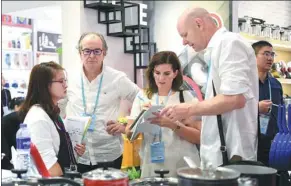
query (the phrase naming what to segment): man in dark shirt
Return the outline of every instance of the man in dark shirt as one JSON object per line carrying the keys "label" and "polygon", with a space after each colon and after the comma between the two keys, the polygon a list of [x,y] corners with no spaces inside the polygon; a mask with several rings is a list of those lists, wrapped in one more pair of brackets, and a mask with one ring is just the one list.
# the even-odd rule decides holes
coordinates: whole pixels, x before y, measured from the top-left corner
{"label": "man in dark shirt", "polygon": [[275,136],[278,131],[277,125],[278,105],[283,103],[283,95],[282,86],[280,82],[272,76],[269,72],[274,61],[275,54],[273,50],[273,46],[269,42],[265,41],[258,41],[251,46],[254,48],[256,54],[258,71],[259,77],[259,103],[260,125],[260,129],[259,129],[261,133],[259,143],[260,141],[259,147],[260,146],[258,153],[258,160],[262,162],[266,165],[268,165],[269,158],[269,154],[271,143]]}
{"label": "man in dark shirt", "polygon": [[18,112],[13,112],[3,117],[1,121],[1,152],[5,154],[5,158],[1,160],[2,168],[3,169],[10,169],[13,167],[10,161],[12,157],[11,152],[11,148],[12,146],[16,148],[16,134],[20,126],[21,121],[22,122],[18,114]]}
{"label": "man in dark shirt", "polygon": [[20,97],[18,97],[12,99],[9,105],[10,106],[10,110],[14,110],[15,111],[11,113],[3,117],[2,116],[1,125],[1,152],[5,154],[5,155],[1,162],[2,166],[2,169],[7,169],[9,170],[13,168],[13,166],[10,162],[11,158],[12,158],[11,149],[12,145],[15,149],[16,147],[16,134],[20,126],[21,120],[21,118],[18,111],[20,107],[20,105],[24,102],[24,98]]}
{"label": "man in dark shirt", "polygon": [[8,89],[4,89],[5,82],[6,82],[4,78],[2,72],[1,74],[2,78],[1,87],[1,108],[2,106],[1,111],[1,116],[6,115],[8,110],[9,103],[11,100],[11,94],[9,90]]}

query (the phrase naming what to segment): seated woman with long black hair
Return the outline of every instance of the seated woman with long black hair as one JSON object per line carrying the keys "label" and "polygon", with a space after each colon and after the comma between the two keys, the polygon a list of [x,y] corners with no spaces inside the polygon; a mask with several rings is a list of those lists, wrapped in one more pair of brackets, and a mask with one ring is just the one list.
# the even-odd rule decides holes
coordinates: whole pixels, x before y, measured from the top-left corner
{"label": "seated woman with long black hair", "polygon": [[[25,101],[20,109],[20,113],[24,118],[24,123],[27,124],[31,137],[31,142],[35,144],[51,176],[59,176],[63,175],[64,169],[66,167],[70,167],[70,165],[76,165],[72,144],[69,136],[65,129],[64,125],[60,116],[59,115],[59,109],[57,105],[58,101],[66,96],[67,81],[64,69],[58,64],[54,62],[49,62],[43,63],[34,66],[31,72],[26,100]],[[85,145],[77,145],[74,149],[78,155],[82,155],[85,150]]]}

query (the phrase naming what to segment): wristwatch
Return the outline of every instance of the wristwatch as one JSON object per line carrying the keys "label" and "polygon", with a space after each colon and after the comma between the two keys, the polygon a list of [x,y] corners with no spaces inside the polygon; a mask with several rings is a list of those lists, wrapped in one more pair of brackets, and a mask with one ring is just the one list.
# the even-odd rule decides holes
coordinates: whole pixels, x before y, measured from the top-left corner
{"label": "wristwatch", "polygon": [[179,121],[174,122],[176,123],[176,126],[173,130],[173,132],[175,132],[181,128],[182,123]]}

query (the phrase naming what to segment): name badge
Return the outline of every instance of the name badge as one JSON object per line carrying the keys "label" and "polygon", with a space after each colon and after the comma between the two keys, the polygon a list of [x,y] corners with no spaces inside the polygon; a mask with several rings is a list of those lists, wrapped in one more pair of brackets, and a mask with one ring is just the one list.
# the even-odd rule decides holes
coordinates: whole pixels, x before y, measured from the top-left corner
{"label": "name badge", "polygon": [[156,142],[151,144],[151,162],[154,163],[163,163],[165,159],[165,149],[164,142]]}
{"label": "name badge", "polygon": [[260,133],[266,135],[269,123],[270,117],[270,116],[262,114],[260,116]]}
{"label": "name badge", "polygon": [[91,117],[91,121],[89,125],[88,130],[89,132],[93,132],[95,129],[96,119],[96,115],[92,115],[92,116],[87,114],[83,114],[83,116],[90,116]]}

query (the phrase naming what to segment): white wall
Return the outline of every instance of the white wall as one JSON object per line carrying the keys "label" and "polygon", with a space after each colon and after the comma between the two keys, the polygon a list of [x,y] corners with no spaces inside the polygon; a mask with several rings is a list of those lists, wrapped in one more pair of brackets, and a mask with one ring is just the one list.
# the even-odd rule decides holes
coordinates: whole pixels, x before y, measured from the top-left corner
{"label": "white wall", "polygon": [[[63,42],[64,47],[70,51],[63,51],[66,59],[62,61],[65,68],[78,68],[80,63],[78,53],[76,49],[77,43],[81,33],[90,31],[94,31],[102,33],[107,41],[109,48],[108,54],[105,59],[105,63],[112,67],[125,72],[132,81],[133,79],[133,55],[124,53],[123,38],[110,37],[106,36],[106,25],[98,24],[98,15],[96,10],[88,9],[84,9],[82,1],[70,1],[65,2],[51,1],[36,2],[28,1],[24,2],[16,1],[5,1],[3,8],[7,14],[31,18],[34,20],[34,31],[42,31],[69,35],[68,39]],[[79,20],[81,23],[73,28],[71,24],[65,23]],[[78,30],[78,34],[71,30]],[[63,15],[65,19],[61,19]],[[65,21],[64,26],[62,20]],[[41,7],[45,5],[47,7]]]}
{"label": "white wall", "polygon": [[106,55],[104,63],[118,70],[125,72],[132,81],[134,77],[133,64],[133,54],[124,54],[123,38],[112,37],[106,35],[106,25],[98,24],[98,15],[96,10],[88,9],[83,9],[83,1],[73,1],[71,2],[63,2],[62,7],[63,13],[62,11],[63,21],[63,30],[63,63],[65,68],[75,68],[80,66],[80,59],[78,53],[76,49],[77,43],[80,36],[83,32],[98,32],[104,35],[105,38],[109,47],[107,57]]}
{"label": "white wall", "polygon": [[285,27],[290,26],[291,26],[291,1],[238,1],[239,5],[238,12],[238,17],[242,17],[246,15],[252,17],[259,18],[264,20],[269,24],[273,24]]}
{"label": "white wall", "polygon": [[[177,31],[176,26],[178,18],[184,10],[190,7],[198,6],[206,8],[209,12],[219,12],[222,17],[228,17],[229,12],[228,9],[228,2],[222,1],[155,1],[155,13],[154,18],[156,21],[154,25],[154,40],[157,44],[158,51],[166,50],[170,50],[179,53],[183,50],[182,40]],[[229,24],[226,21],[225,24]]]}
{"label": "white wall", "polygon": [[18,11],[31,9],[33,8],[49,6],[54,5],[60,5],[60,1],[12,1],[8,0],[10,1],[1,1],[2,5],[2,14],[5,14]]}

